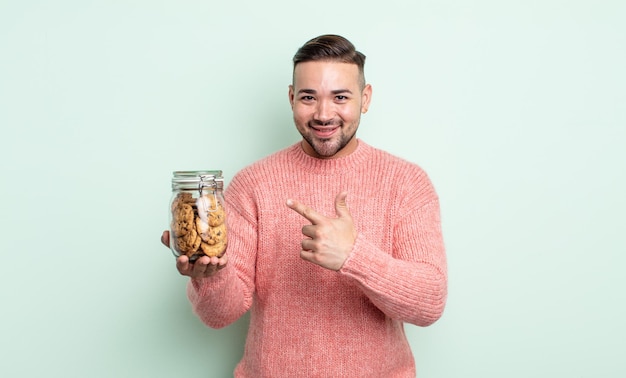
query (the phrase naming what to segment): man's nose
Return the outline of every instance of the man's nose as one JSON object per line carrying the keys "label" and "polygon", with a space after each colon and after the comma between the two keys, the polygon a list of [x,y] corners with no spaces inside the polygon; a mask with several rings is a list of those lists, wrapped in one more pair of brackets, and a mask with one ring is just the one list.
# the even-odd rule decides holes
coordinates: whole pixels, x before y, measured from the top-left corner
{"label": "man's nose", "polygon": [[315,119],[321,123],[325,123],[330,121],[334,118],[333,108],[333,104],[326,101],[319,101],[317,107],[315,114]]}

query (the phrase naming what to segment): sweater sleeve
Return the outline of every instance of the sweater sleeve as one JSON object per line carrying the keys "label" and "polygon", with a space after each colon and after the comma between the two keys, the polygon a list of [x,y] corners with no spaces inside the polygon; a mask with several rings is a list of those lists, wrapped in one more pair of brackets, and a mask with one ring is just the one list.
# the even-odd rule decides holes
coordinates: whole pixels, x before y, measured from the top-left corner
{"label": "sweater sleeve", "polygon": [[214,276],[206,279],[191,279],[188,285],[187,292],[193,311],[203,323],[212,328],[221,328],[231,324],[244,314],[248,307],[245,303],[244,297],[240,295],[232,295],[241,292],[240,283],[236,277],[235,269],[231,267],[227,267]]}
{"label": "sweater sleeve", "polygon": [[249,310],[253,302],[257,240],[257,232],[254,202],[250,197],[237,192],[241,186],[235,178],[227,191],[225,207],[227,212],[228,243],[226,252],[229,259],[226,267],[213,276],[202,279],[191,279],[187,289],[187,294],[195,314],[208,326],[214,328],[222,328],[236,321]]}
{"label": "sweater sleeve", "polygon": [[440,318],[443,312],[447,296],[447,272],[445,251],[441,229],[439,201],[434,199],[405,215],[394,228],[393,250],[391,254],[381,250],[361,235],[357,236],[352,252],[342,267],[340,272],[353,280],[376,306],[389,317],[420,326],[428,326]]}

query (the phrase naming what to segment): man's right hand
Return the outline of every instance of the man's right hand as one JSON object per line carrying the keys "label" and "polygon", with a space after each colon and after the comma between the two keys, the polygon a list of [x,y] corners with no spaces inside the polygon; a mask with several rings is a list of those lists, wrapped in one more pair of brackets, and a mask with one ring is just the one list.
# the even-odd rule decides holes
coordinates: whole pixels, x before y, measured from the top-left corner
{"label": "man's right hand", "polygon": [[[226,252],[220,257],[215,257],[203,256],[199,258],[193,263],[191,263],[186,255],[179,256],[176,260],[176,267],[180,274],[188,277],[199,279],[209,277],[214,275],[226,266],[228,258]],[[166,247],[170,248],[170,234],[167,230],[162,233],[161,241]]]}

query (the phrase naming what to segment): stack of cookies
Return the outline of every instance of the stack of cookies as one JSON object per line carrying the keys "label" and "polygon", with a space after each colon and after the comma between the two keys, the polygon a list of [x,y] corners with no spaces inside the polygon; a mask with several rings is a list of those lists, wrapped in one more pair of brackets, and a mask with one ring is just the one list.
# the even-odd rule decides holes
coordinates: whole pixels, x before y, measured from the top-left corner
{"label": "stack of cookies", "polygon": [[213,193],[204,194],[194,199],[191,192],[179,192],[173,200],[171,206],[172,215],[171,226],[171,246],[177,255],[187,255],[191,262],[204,255],[211,256],[222,256],[226,248],[227,242],[227,233],[225,219],[225,212],[222,204]]}

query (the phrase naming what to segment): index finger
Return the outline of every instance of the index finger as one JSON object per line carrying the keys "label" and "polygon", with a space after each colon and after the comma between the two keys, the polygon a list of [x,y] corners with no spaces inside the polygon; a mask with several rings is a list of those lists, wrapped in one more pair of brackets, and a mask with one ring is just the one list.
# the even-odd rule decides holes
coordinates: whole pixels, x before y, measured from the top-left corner
{"label": "index finger", "polygon": [[299,202],[289,198],[286,202],[287,206],[298,213],[305,218],[312,222],[312,224],[317,224],[324,217],[313,209]]}

